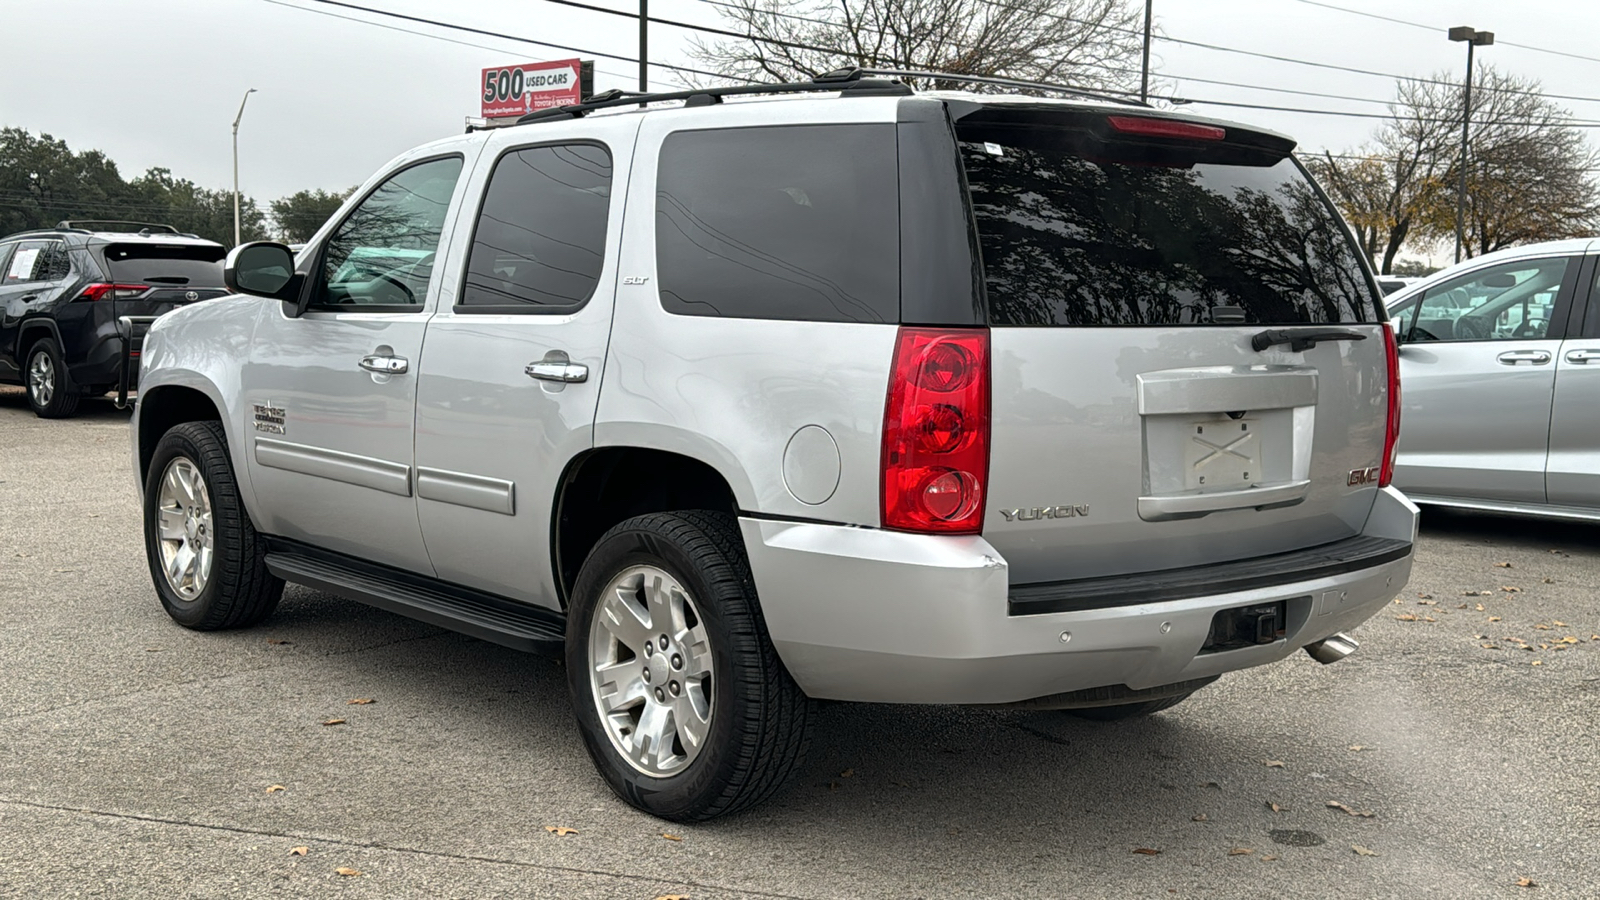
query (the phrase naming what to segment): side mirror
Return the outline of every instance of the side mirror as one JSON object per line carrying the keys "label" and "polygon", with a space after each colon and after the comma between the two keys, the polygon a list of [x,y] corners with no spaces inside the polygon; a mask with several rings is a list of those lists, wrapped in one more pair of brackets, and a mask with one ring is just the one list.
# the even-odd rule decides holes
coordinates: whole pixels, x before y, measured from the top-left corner
{"label": "side mirror", "polygon": [[295,278],[295,261],[293,253],[285,245],[273,242],[253,242],[238,246],[226,256],[223,273],[224,281],[229,291],[291,302],[295,302],[300,279]]}

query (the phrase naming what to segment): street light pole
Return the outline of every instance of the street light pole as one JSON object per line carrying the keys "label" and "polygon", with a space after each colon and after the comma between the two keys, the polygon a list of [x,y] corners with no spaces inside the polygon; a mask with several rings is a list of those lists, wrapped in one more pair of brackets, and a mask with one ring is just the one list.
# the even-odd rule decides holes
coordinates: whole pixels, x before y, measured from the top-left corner
{"label": "street light pole", "polygon": [[1494,33],[1477,31],[1468,25],[1450,28],[1447,35],[1451,41],[1465,42],[1467,46],[1467,65],[1464,91],[1462,132],[1456,210],[1456,220],[1455,263],[1461,262],[1464,241],[1465,200],[1469,147],[1470,110],[1473,75],[1474,47],[1493,45]]}
{"label": "street light pole", "polygon": [[233,145],[233,179],[234,183],[233,198],[234,245],[236,248],[241,242],[240,211],[238,168],[238,131],[246,103],[250,94],[257,91],[252,87],[246,91],[241,102],[238,113],[232,125]]}
{"label": "street light pole", "polygon": [[1144,22],[1140,101],[1147,102],[1148,96],[1152,19],[1152,10],[1153,0],[1146,0]]}

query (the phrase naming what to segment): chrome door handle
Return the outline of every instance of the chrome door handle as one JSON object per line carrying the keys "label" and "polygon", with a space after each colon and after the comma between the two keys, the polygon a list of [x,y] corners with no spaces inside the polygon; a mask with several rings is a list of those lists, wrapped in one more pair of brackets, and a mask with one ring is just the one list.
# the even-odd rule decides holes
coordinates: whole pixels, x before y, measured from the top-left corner
{"label": "chrome door handle", "polygon": [[1524,350],[1520,351],[1510,351],[1499,354],[1496,360],[1507,365],[1515,365],[1521,362],[1531,363],[1535,365],[1541,365],[1549,363],[1552,357],[1550,353],[1540,350]]}
{"label": "chrome door handle", "polygon": [[1569,351],[1566,355],[1567,361],[1579,364],[1586,364],[1592,361],[1600,360],[1600,349],[1577,349]]}
{"label": "chrome door handle", "polygon": [[582,364],[554,361],[542,361],[528,364],[525,369],[525,374],[534,379],[562,383],[577,383],[586,382],[588,375],[588,367]]}
{"label": "chrome door handle", "polygon": [[408,370],[408,359],[393,356],[369,355],[362,358],[359,363],[360,367],[370,372],[388,375],[405,374]]}

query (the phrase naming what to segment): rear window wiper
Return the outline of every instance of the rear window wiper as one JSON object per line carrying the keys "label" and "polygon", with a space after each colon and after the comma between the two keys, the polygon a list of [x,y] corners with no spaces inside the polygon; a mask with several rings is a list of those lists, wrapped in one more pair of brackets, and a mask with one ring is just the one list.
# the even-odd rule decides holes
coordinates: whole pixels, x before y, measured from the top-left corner
{"label": "rear window wiper", "polygon": [[1359,341],[1367,339],[1367,335],[1358,332],[1343,330],[1297,331],[1274,329],[1261,332],[1253,336],[1251,342],[1252,349],[1261,352],[1274,345],[1288,344],[1291,351],[1299,352],[1310,349],[1322,341]]}

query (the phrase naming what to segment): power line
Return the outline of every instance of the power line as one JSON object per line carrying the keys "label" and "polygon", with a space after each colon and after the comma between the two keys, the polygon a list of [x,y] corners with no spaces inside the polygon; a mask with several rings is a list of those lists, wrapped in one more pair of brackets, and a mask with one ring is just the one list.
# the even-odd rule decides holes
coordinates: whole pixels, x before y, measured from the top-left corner
{"label": "power line", "polygon": [[[506,52],[501,48],[464,41],[436,34],[403,28],[397,26],[351,16],[342,15],[331,11],[309,8],[278,0],[262,0],[268,3],[302,12],[314,14],[430,39],[437,40],[472,48],[502,52]],[[612,77],[627,79],[632,77],[605,70],[600,70],[597,66],[596,70]]]}
{"label": "power line", "polygon": [[[1437,33],[1446,29],[1383,15],[1336,5],[1318,0],[1297,0],[1302,3],[1359,16],[1380,20],[1426,30]],[[1600,62],[1600,57],[1591,56],[1497,39],[1495,43],[1527,50],[1593,62]]]}

